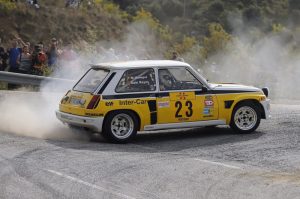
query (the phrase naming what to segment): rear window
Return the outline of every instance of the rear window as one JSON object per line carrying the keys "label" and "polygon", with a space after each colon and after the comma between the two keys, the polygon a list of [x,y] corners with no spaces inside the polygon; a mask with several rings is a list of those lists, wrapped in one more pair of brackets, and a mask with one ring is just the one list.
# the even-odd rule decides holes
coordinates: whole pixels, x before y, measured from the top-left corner
{"label": "rear window", "polygon": [[109,70],[99,69],[90,69],[76,85],[75,84],[74,90],[76,91],[85,92],[89,92],[91,93],[95,91],[107,75],[109,72]]}

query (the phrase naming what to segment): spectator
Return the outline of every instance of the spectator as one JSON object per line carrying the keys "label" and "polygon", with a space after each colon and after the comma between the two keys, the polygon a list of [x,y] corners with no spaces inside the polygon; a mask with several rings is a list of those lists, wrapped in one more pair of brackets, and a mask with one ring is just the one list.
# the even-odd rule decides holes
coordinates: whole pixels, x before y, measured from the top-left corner
{"label": "spectator", "polygon": [[19,43],[23,45],[23,47],[26,46],[28,47],[28,52],[31,53],[32,53],[32,51],[31,46],[29,41],[25,42],[20,38],[16,37],[16,39]]}
{"label": "spectator", "polygon": [[54,38],[53,37],[52,42],[50,48],[47,52],[46,55],[47,53],[48,59],[48,66],[51,67],[54,65],[56,65],[59,54],[58,47],[57,48],[58,43],[56,39]]}
{"label": "spectator", "polygon": [[38,0],[34,0],[32,1],[34,6],[35,6],[36,9],[39,9],[40,7],[38,3]]}
{"label": "spectator", "polygon": [[178,56],[180,55],[178,53],[174,51],[172,54],[173,56],[172,55],[172,60],[184,62],[184,59]]}
{"label": "spectator", "polygon": [[7,67],[8,54],[3,46],[1,46],[1,41],[2,41],[0,37],[0,71],[4,71]]}
{"label": "spectator", "polygon": [[35,5],[33,6],[38,9],[39,7],[40,9],[40,7],[37,0],[26,0],[27,3],[31,5]]}
{"label": "spectator", "polygon": [[81,4],[81,0],[66,0],[65,3],[65,7],[68,8],[68,7],[79,8],[80,4]]}
{"label": "spectator", "polygon": [[12,72],[19,72],[18,69],[19,69],[20,61],[21,50],[22,49],[18,48],[18,43],[16,40],[14,41],[13,42],[12,48],[9,51],[9,67],[10,65],[9,71]]}
{"label": "spectator", "polygon": [[38,75],[43,75],[44,71],[47,66],[46,65],[47,61],[47,57],[43,49],[43,44],[41,41],[39,44],[35,45],[34,52],[32,56],[33,64],[33,71],[32,69],[33,74]]}
{"label": "spectator", "polygon": [[32,64],[32,57],[29,51],[29,49],[27,45],[25,45],[22,50],[22,52],[20,60],[20,65],[19,72],[26,74],[29,74],[31,72]]}
{"label": "spectator", "polygon": [[65,48],[62,53],[61,56],[62,60],[65,61],[72,61],[78,58],[76,57],[78,56],[74,50],[73,51],[73,46],[70,42]]}

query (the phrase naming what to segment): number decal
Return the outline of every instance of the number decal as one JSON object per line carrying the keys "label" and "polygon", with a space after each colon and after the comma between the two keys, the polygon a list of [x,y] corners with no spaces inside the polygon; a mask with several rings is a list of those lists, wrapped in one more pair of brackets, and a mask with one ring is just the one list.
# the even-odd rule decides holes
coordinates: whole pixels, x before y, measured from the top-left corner
{"label": "number decal", "polygon": [[179,101],[178,100],[175,104],[175,107],[178,108],[175,115],[176,118],[180,118],[183,116],[179,114],[180,111],[182,107],[182,103]]}
{"label": "number decal", "polygon": [[186,101],[185,105],[188,107],[188,111],[186,111],[186,115],[187,117],[191,117],[193,113],[192,104],[192,102],[190,101]]}
{"label": "number decal", "polygon": [[[193,115],[192,102],[190,101],[186,101],[185,105],[188,109],[189,110],[185,112],[186,117],[191,117]],[[177,108],[175,115],[176,118],[181,118],[182,116],[183,115],[179,114],[182,108],[182,103],[180,101],[176,101],[175,103],[175,107]]]}

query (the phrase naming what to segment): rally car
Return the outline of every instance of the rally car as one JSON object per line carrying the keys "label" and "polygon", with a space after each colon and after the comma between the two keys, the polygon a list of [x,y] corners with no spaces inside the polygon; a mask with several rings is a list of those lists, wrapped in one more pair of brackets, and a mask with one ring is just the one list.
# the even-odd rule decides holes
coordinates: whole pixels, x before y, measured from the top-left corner
{"label": "rally car", "polygon": [[66,95],[62,98],[56,113],[57,118],[67,125],[84,127],[100,133],[111,142],[120,143],[125,143],[129,141],[140,131],[148,131],[168,129],[187,128],[207,126],[228,125],[235,131],[241,133],[250,133],[256,130],[260,123],[261,119],[266,119],[270,117],[270,101],[268,97],[268,88],[263,89],[235,84],[215,84],[209,83],[195,70],[188,64],[183,62],[163,60],[143,60],[141,61],[133,61],[113,63],[104,63],[92,66]]}

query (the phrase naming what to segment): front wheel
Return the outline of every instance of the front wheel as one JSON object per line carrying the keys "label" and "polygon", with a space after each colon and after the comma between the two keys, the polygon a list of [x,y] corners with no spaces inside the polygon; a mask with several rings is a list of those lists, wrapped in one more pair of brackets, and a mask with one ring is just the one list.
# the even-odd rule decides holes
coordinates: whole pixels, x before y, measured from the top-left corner
{"label": "front wheel", "polygon": [[250,102],[245,102],[238,104],[234,109],[232,115],[230,125],[233,130],[239,133],[250,133],[256,130],[260,124],[261,116],[260,112],[257,106],[256,105]]}
{"label": "front wheel", "polygon": [[136,135],[138,127],[138,120],[136,116],[132,112],[128,111],[117,111],[110,113],[107,117],[104,122],[103,131],[102,133],[103,137],[114,143],[126,143],[128,142]]}

